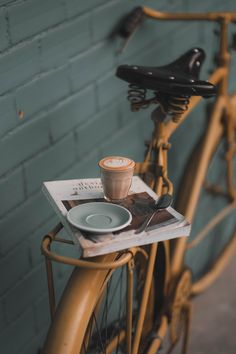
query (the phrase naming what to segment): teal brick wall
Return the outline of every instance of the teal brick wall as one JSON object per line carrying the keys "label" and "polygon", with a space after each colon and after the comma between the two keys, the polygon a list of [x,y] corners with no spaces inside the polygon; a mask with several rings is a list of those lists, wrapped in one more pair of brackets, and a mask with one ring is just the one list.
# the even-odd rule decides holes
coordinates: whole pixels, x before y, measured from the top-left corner
{"label": "teal brick wall", "polygon": [[[115,68],[121,63],[157,65],[166,64],[193,46],[201,46],[207,51],[207,59],[203,69],[204,78],[212,68],[212,60],[216,44],[212,25],[203,23],[177,23],[147,21],[136,34],[125,52],[121,55],[116,55],[121,39],[109,37],[118,20],[132,8],[142,3],[135,0],[0,0],[0,201],[0,345],[2,354],[37,354],[43,342],[49,321],[44,263],[40,251],[40,243],[43,235],[59,221],[41,191],[42,182],[46,180],[98,176],[97,161],[106,154],[123,154],[140,161],[144,153],[143,142],[150,135],[152,124],[147,111],[132,114],[125,99],[127,86],[114,76]],[[192,115],[192,119],[186,122],[172,139],[173,148],[170,164],[170,175],[177,185],[181,177],[181,171],[191,148],[204,128],[204,122],[202,118],[203,104]],[[196,1],[192,0],[145,0],[144,4],[165,11],[207,11],[236,10],[235,0]],[[55,268],[57,294],[60,294],[71,269],[58,264]],[[192,129],[195,134],[182,145],[185,129]],[[232,78],[236,67],[234,58],[232,65]],[[231,79],[230,88],[235,89],[235,80]]]}

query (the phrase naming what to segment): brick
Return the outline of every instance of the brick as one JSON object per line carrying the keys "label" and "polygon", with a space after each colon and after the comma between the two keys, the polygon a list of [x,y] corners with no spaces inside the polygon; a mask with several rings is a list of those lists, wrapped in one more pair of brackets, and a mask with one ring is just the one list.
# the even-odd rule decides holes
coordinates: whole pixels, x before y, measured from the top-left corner
{"label": "brick", "polygon": [[0,341],[2,350],[4,354],[17,354],[20,347],[27,343],[34,335],[34,314],[32,310],[33,309],[29,309],[21,315],[17,320],[13,322],[7,327],[5,329],[0,335]]}
{"label": "brick", "polygon": [[108,109],[104,111],[104,110],[100,113],[95,116],[90,120],[76,130],[77,138],[78,141],[77,146],[77,151],[80,158],[81,158],[101,144],[110,136],[115,136],[118,128],[119,128],[118,113],[118,109],[117,105],[114,105]]}
{"label": "brick", "polygon": [[98,96],[98,100],[100,108],[111,103],[113,103],[113,101],[117,100],[117,97],[122,94],[123,91],[125,95],[126,93],[125,88],[126,90],[127,85],[124,81],[120,80],[115,76],[115,72],[113,70],[112,72],[97,81]]}
{"label": "brick", "polygon": [[[129,47],[126,54],[126,52],[119,57],[119,64],[134,64],[152,66],[158,66],[165,65],[169,63],[174,60],[188,50],[193,47],[199,45],[200,29],[198,23],[186,23],[185,27],[181,26],[179,22],[175,22],[168,28],[165,27],[166,21],[165,23],[161,23],[160,33],[156,36],[158,36],[155,41],[152,37],[156,35],[156,29],[154,28],[150,28],[150,35],[148,40],[149,44],[146,49],[136,53],[133,48],[129,54]],[[168,41],[169,45],[168,56],[166,52],[166,36],[168,36]],[[145,34],[140,34],[139,43],[143,41],[141,37]],[[191,36],[186,36],[186,33],[191,33]],[[139,39],[134,37],[134,41]],[[136,36],[139,37],[139,31]],[[134,47],[136,47],[136,43],[134,43]],[[174,45],[178,42],[178,46]],[[158,24],[154,22],[155,26]],[[170,32],[170,27],[172,30],[172,32]]]}
{"label": "brick", "polygon": [[12,321],[17,318],[20,314],[26,310],[28,306],[37,300],[40,294],[41,294],[47,290],[46,276],[45,272],[44,263],[33,270],[19,282],[6,294],[5,299],[5,304],[8,321]]}
{"label": "brick", "polygon": [[[67,283],[68,279],[69,280],[72,269],[71,267],[65,265],[63,266],[67,269],[68,273],[64,273],[62,277],[57,281],[55,287],[56,299],[59,299],[56,301],[60,301],[59,300],[63,294],[63,292]],[[59,265],[62,266],[64,265]]]}
{"label": "brick", "polygon": [[39,72],[39,63],[38,46],[37,41],[33,41],[33,42],[18,46],[10,51],[0,56],[0,94],[5,92],[26,81]]}
{"label": "brick", "polygon": [[[179,26],[178,30],[174,33],[170,41],[170,43],[173,49],[172,52],[172,57],[177,58],[188,50],[195,47],[200,47],[204,49],[206,54],[205,60],[201,68],[200,76],[203,80],[207,80],[209,75],[209,69],[212,67],[215,54],[215,50],[214,46],[209,46],[209,43],[213,43],[215,39],[213,33],[214,26],[208,23],[204,24],[205,23],[199,24],[198,22],[190,23],[186,23],[185,27]],[[176,47],[174,43],[178,42],[180,46]],[[187,32],[190,35],[186,35]],[[182,37],[185,40],[181,40]],[[201,40],[201,46],[199,44]]]}
{"label": "brick", "polygon": [[50,323],[50,312],[48,295],[47,293],[40,297],[40,299],[36,302],[35,307],[35,316],[37,329],[40,330],[45,327],[48,328]]}
{"label": "brick", "polygon": [[5,17],[5,11],[4,9],[0,9],[0,52],[8,47],[7,27],[7,23]]}
{"label": "brick", "polygon": [[23,111],[26,118],[33,114],[37,112],[58,101],[64,97],[69,94],[70,89],[66,69],[59,69],[35,79],[31,82],[20,88],[16,92],[16,102],[18,111]]}
{"label": "brick", "polygon": [[[58,303],[61,298],[61,297],[69,279],[73,270],[73,267],[69,265],[63,264],[58,262],[54,262],[53,265],[54,282],[55,288],[55,292],[56,302]],[[58,244],[54,245],[54,249],[55,253],[60,254],[64,256],[71,257],[77,259],[80,257],[80,254],[77,247],[69,245],[57,243]],[[68,235],[64,238],[68,239]],[[70,236],[69,239],[71,239]]]}
{"label": "brick", "polygon": [[48,220],[50,216],[54,214],[54,213],[44,195],[40,192],[30,198],[25,202],[18,208],[13,212],[8,214],[0,223],[1,234],[0,241],[0,253],[5,255],[8,252],[32,232],[34,232],[39,226],[43,224],[45,220]]}
{"label": "brick", "polygon": [[88,48],[91,43],[89,23],[89,19],[88,16],[83,16],[82,18],[78,18],[74,21],[46,34],[44,38],[43,37],[41,42],[42,58],[42,68],[46,70],[62,65],[71,57]]}
{"label": "brick", "polygon": [[1,114],[0,125],[0,135],[1,137],[17,126],[17,123],[16,114],[13,101],[11,96],[5,96],[1,98],[0,99]]}
{"label": "brick", "polygon": [[93,11],[92,16],[92,24],[93,42],[97,42],[110,36],[114,30],[114,28],[120,20],[125,11],[124,7],[124,3],[123,3],[119,1],[111,1],[100,7],[96,10]]}
{"label": "brick", "polygon": [[[139,112],[135,112],[131,111],[130,102],[127,100],[126,95],[127,97],[127,93],[126,91],[118,101],[120,113],[120,118],[123,126],[131,123],[132,120],[138,120],[136,119],[144,114],[144,113],[141,109]],[[148,114],[146,110],[146,117]],[[148,118],[147,116],[147,120],[148,120]]]}
{"label": "brick", "polygon": [[152,109],[151,112],[149,110],[148,114],[144,111],[145,112],[140,112],[140,115],[137,115],[134,119],[136,123],[136,126],[138,130],[138,138],[140,142],[140,146],[141,146],[143,150],[141,151],[145,151],[144,145],[144,141],[151,138],[154,126],[151,117]]}
{"label": "brick", "polygon": [[[216,27],[214,22],[201,22],[203,23],[198,23],[199,26],[198,30],[199,34],[199,38],[201,42],[201,45],[207,45],[209,42],[209,40],[212,41],[217,38],[216,34],[214,33],[215,27]],[[215,46],[208,46],[208,51],[212,51],[217,45],[217,43],[215,43]]]}
{"label": "brick", "polygon": [[62,101],[47,115],[47,119],[50,125],[50,130],[53,140],[56,140],[60,138],[64,135],[73,130],[79,124],[85,120],[90,116],[95,113],[96,107],[96,101],[94,89],[94,86],[90,86],[85,89],[63,101]]}
{"label": "brick", "polygon": [[98,162],[100,158],[100,155],[98,149],[97,149],[91,153],[86,155],[83,159],[80,160],[69,169],[61,175],[60,174],[60,179],[69,179],[84,178],[99,177],[100,173],[98,166]]}
{"label": "brick", "polygon": [[[225,4],[221,2],[219,2],[220,6],[224,6],[225,7],[225,11],[234,11],[235,13],[236,9],[235,2],[234,0],[228,0],[230,1],[226,3],[228,4]],[[222,12],[224,9],[221,9]]]}
{"label": "brick", "polygon": [[104,44],[100,44],[81,54],[71,60],[70,72],[73,88],[74,90],[78,90],[87,84],[106,73],[114,66],[115,62],[114,43],[106,43]]}
{"label": "brick", "polygon": [[234,57],[233,56],[230,68],[229,81],[229,91],[232,92],[236,90],[236,84],[234,78],[234,74],[232,74],[236,72],[236,58]]}
{"label": "brick", "polygon": [[[226,169],[224,163],[220,160],[223,155],[224,157],[225,151],[225,140],[222,139],[218,145],[216,150],[213,155],[207,172],[207,176],[206,178],[209,183],[215,183],[213,182],[217,180],[218,182],[218,186],[224,189],[226,188],[225,173]],[[229,224],[231,228],[232,227],[231,223],[227,220],[227,227]],[[222,201],[219,201],[220,205],[222,205]],[[214,196],[210,196],[213,200]],[[227,232],[229,231],[230,233],[230,227]],[[224,228],[226,227],[222,225]],[[234,215],[230,216],[233,217],[233,216]],[[208,198],[209,200],[209,195]]]}
{"label": "brick", "polygon": [[190,10],[191,10],[191,12],[197,11],[198,12],[205,12],[206,10],[211,11],[219,11],[219,7],[221,7],[222,1],[218,0],[214,0],[214,4],[209,5],[209,2],[207,1],[199,2],[199,4],[195,4],[197,3],[193,0],[188,0],[187,3],[187,9]]}
{"label": "brick", "polygon": [[[134,132],[136,132],[137,136],[137,140],[141,141],[140,142],[140,147],[142,147],[143,151],[145,150],[143,142],[151,138],[153,127],[153,122],[151,119],[151,115],[153,108],[148,110],[141,110],[138,112],[133,112],[130,110],[130,106],[129,102],[123,100],[122,99],[119,103],[118,102],[120,111],[122,126],[124,130],[133,124],[135,125]],[[133,140],[136,140],[136,136],[135,139]],[[133,141],[132,139],[131,142]]]}
{"label": "brick", "polygon": [[175,50],[174,53],[176,52],[177,57],[178,56],[182,54],[186,51],[192,48],[198,44],[199,42],[199,32],[200,28],[199,27],[199,23],[195,22],[187,22],[184,27],[179,25],[178,30],[173,34],[172,39],[171,38],[173,44],[174,43],[178,42],[178,46],[173,46]]}
{"label": "brick", "polygon": [[6,322],[5,313],[4,305],[2,301],[0,301],[0,334],[3,331],[6,326]]}
{"label": "brick", "polygon": [[26,186],[28,196],[34,192],[41,187],[43,182],[47,180],[56,179],[57,175],[64,170],[75,161],[76,157],[75,152],[75,144],[73,135],[69,134],[62,140],[61,140],[41,154],[25,164],[24,168],[25,170]]}
{"label": "brick", "polygon": [[[166,54],[166,42],[164,41],[158,41],[158,43],[154,43],[148,48],[144,51],[138,56],[138,61],[134,61],[131,56],[130,63],[135,63],[143,65],[152,66],[160,66],[165,65],[172,61],[176,59],[176,56],[171,48],[168,52],[168,57]],[[171,36],[170,43],[173,43],[172,37]]]}
{"label": "brick", "polygon": [[30,269],[29,256],[28,244],[24,243],[16,247],[5,257],[1,258],[0,263],[0,273],[1,281],[0,296],[2,296],[10,287],[15,285]]}
{"label": "brick", "polygon": [[1,201],[0,210],[0,215],[1,217],[5,214],[10,210],[20,204],[25,199],[24,188],[24,184],[22,170],[20,167],[13,172],[9,174],[5,177],[1,179],[0,180],[0,197]]}
{"label": "brick", "polygon": [[[169,0],[167,3],[166,0],[159,0],[158,2],[158,6],[156,0],[146,0],[145,2],[145,6],[152,7],[154,9],[159,10],[163,9],[163,11],[166,10],[166,7],[172,5],[172,0]],[[140,4],[140,2],[136,0],[135,0],[136,6],[139,6]],[[174,3],[177,1],[173,1]],[[180,0],[182,1],[184,0]]]}
{"label": "brick", "polygon": [[139,125],[137,121],[133,121],[132,123],[128,125],[117,131],[117,133],[105,142],[100,148],[102,156],[113,155],[118,155],[130,157],[136,161],[139,161],[143,159],[144,145],[143,132]]}
{"label": "brick", "polygon": [[96,0],[84,1],[70,0],[66,0],[66,4],[67,12],[69,17],[73,17],[84,12],[88,11],[105,2],[107,1],[105,0]]}
{"label": "brick", "polygon": [[32,0],[30,1],[22,2],[12,5],[9,9],[9,15],[10,29],[11,39],[13,43],[15,43],[26,38],[34,35],[63,21],[64,19],[64,13],[63,2],[56,0],[42,0],[39,2],[36,0]]}
{"label": "brick", "polygon": [[[59,300],[61,292],[64,288],[69,277],[70,277],[72,270],[73,272],[73,268],[72,266],[57,262],[54,262],[53,265],[54,280],[56,285],[57,297]],[[58,254],[76,259],[80,258],[80,252],[76,246],[58,242],[56,243],[55,243],[53,247],[53,251],[57,254]],[[64,239],[71,240],[71,235],[67,232],[65,228],[63,228],[58,234],[59,237]]]}
{"label": "brick", "polygon": [[[197,143],[204,132],[206,119],[206,109],[204,99],[194,110],[190,115],[183,123],[180,128],[176,130],[170,140],[171,144],[171,150],[169,156],[169,175],[171,180],[174,181],[175,188],[176,192],[181,181],[182,175],[185,169],[185,166],[192,150]],[[179,143],[184,140],[184,147]],[[185,133],[191,130],[191,134],[187,134]]]}
{"label": "brick", "polygon": [[[130,42],[125,51],[119,55],[117,59],[119,64],[134,64],[143,65],[142,56],[146,54],[146,52],[153,48],[153,46],[158,46],[162,41],[166,43],[166,37],[169,41],[172,35],[177,29],[179,25],[179,22],[161,21],[155,21],[147,19],[141,26],[134,35],[131,39]],[[158,54],[153,58],[148,58],[154,60],[158,62],[159,55],[166,55],[166,46],[164,54],[159,50]],[[171,49],[172,51],[171,45],[168,45],[168,54]],[[120,43],[123,43],[123,40],[120,40]]]}
{"label": "brick", "polygon": [[[65,284],[66,281],[70,275],[73,269],[74,268],[69,265],[68,265],[60,263],[55,264],[54,262],[54,265],[56,265],[55,277],[60,284],[59,283],[59,288],[64,286],[62,284],[66,285]],[[78,248],[73,245],[64,244],[60,243],[56,243],[54,247],[55,252],[64,256],[73,258],[78,259],[80,255]],[[62,238],[71,240],[71,237],[64,228],[61,232],[60,230],[59,236]]]}
{"label": "brick", "polygon": [[35,336],[25,345],[21,348],[18,349],[17,354],[37,354],[41,353],[42,345],[44,341],[46,336],[47,328],[43,328],[37,335],[33,335]]}
{"label": "brick", "polygon": [[42,226],[37,227],[35,231],[33,231],[28,240],[30,252],[30,259],[32,266],[35,266],[42,262],[44,258],[41,251],[41,243],[44,236],[49,232],[59,223],[59,219],[57,215],[55,213],[51,216],[49,220],[45,220]]}
{"label": "brick", "polygon": [[26,159],[33,155],[48,145],[49,141],[47,123],[44,119],[39,119],[28,123],[17,129],[4,140],[0,142],[0,159],[1,163],[0,168],[0,175],[7,172],[7,171],[16,166]]}
{"label": "brick", "polygon": [[[137,124],[138,125],[142,117],[146,117],[145,122],[146,120],[147,127],[150,123],[151,125],[153,124],[150,118],[150,115],[154,107],[152,105],[150,109],[148,109],[142,110],[142,109],[137,112],[135,112],[131,111],[131,106],[129,100],[127,99],[128,91],[128,86],[126,86],[121,95],[117,99],[117,103],[119,107],[120,119],[121,123],[121,127],[129,125],[134,120]],[[126,82],[125,85],[127,85]]]}
{"label": "brick", "polygon": [[8,4],[17,0],[0,0],[0,4],[1,6],[4,5]]}

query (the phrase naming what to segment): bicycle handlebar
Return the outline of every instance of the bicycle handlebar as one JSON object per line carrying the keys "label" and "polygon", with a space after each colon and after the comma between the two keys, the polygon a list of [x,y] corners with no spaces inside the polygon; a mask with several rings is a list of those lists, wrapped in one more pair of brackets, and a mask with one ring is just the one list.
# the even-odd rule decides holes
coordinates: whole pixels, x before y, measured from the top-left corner
{"label": "bicycle handlebar", "polygon": [[187,20],[194,21],[192,20],[201,21],[212,21],[216,22],[221,21],[235,22],[236,20],[236,12],[220,12],[198,13],[176,13],[162,12],[154,10],[148,7],[142,7],[142,10],[144,14],[148,17],[161,20]]}
{"label": "bicycle handlebar", "polygon": [[232,22],[236,22],[236,12],[220,12],[198,13],[173,13],[156,11],[151,8],[138,6],[129,12],[121,24],[118,32],[120,36],[127,40],[131,37],[140,25],[142,24],[146,17],[157,20],[165,20],[188,21],[205,21],[222,22],[222,21],[227,23]]}

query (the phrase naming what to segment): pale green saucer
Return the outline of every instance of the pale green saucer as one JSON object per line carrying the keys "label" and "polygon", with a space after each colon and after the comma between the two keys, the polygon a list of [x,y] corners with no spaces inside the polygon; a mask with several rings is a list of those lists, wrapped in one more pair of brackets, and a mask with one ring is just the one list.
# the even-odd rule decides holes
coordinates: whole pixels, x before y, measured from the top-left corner
{"label": "pale green saucer", "polygon": [[90,203],[82,204],[75,207],[69,210],[67,217],[68,221],[74,226],[82,230],[88,231],[94,233],[107,233],[119,230],[125,227],[131,223],[132,217],[131,213],[125,208],[119,205],[110,203],[102,202],[92,202]]}

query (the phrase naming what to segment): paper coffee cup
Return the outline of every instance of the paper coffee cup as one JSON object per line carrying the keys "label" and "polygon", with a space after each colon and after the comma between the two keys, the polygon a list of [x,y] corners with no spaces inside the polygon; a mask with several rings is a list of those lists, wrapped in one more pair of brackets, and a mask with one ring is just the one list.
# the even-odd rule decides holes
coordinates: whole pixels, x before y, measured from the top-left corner
{"label": "paper coffee cup", "polygon": [[106,199],[114,201],[124,199],[127,197],[132,181],[133,171],[134,173],[135,162],[127,157],[115,156],[108,156],[99,161],[99,165],[101,170],[101,179],[104,191],[104,195]]}

